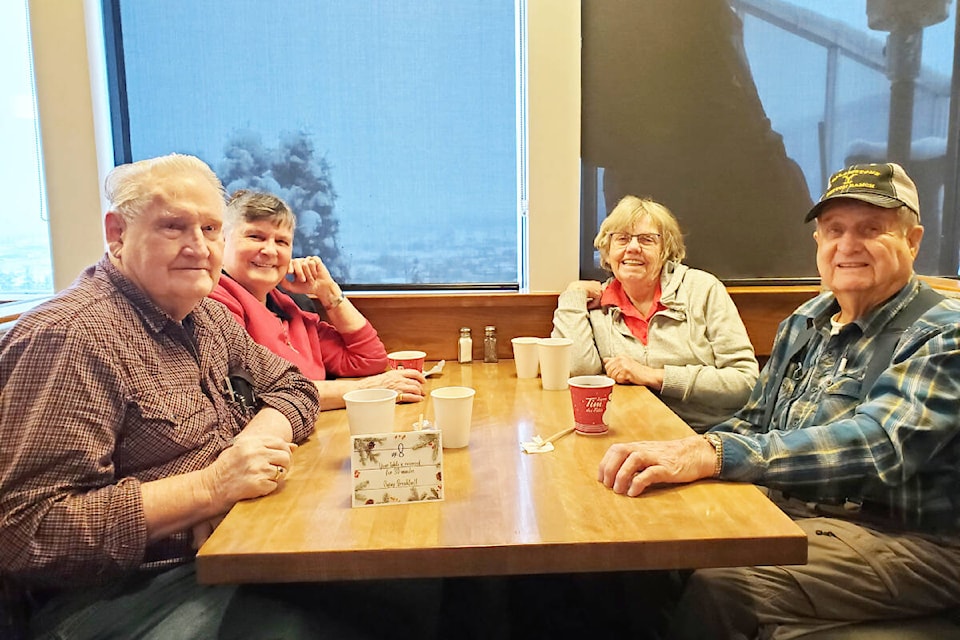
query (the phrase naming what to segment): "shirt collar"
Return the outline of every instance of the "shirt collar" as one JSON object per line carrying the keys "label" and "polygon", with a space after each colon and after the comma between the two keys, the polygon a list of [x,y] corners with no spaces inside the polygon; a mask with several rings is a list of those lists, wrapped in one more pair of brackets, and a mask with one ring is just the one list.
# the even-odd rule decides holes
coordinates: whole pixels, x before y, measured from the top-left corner
{"label": "shirt collar", "polygon": [[97,270],[101,271],[116,289],[121,294],[126,298],[136,310],[150,329],[156,333],[160,333],[171,323],[182,327],[180,322],[176,321],[164,311],[144,292],[138,287],[114,265],[106,253],[97,265]]}
{"label": "shirt collar", "polygon": [[[622,283],[613,278],[607,284],[601,297],[601,305],[606,306],[617,306],[623,314],[629,316],[646,319],[646,310],[638,310],[623,289]],[[654,295],[653,305],[659,309],[661,296],[661,288],[659,282]]]}
{"label": "shirt collar", "polygon": [[[280,293],[279,289],[275,288],[268,293],[266,297],[266,307],[269,311],[282,320],[287,321],[291,320],[292,316],[282,307],[279,301],[279,297]],[[257,304],[260,304],[258,300],[232,277],[227,271],[221,270],[222,276],[228,278],[231,282],[235,283],[238,290],[242,290],[245,294],[254,299]]]}
{"label": "shirt collar", "polygon": [[[915,274],[902,289],[890,298],[876,307],[868,313],[850,323],[859,327],[863,335],[869,337],[877,334],[906,306],[919,289],[919,281]],[[840,306],[833,294],[827,294],[816,304],[809,309],[808,317],[816,327],[821,328],[829,326],[831,317],[840,310]]]}

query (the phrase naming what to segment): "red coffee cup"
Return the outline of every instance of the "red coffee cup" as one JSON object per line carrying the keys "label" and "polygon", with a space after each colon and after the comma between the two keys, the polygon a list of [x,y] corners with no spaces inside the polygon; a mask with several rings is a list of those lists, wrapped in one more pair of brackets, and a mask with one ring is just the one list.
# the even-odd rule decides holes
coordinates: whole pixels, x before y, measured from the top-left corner
{"label": "red coffee cup", "polygon": [[426,353],[422,351],[410,350],[392,352],[388,354],[388,361],[390,369],[415,369],[422,372]]}
{"label": "red coffee cup", "polygon": [[572,376],[568,381],[573,408],[575,428],[578,433],[593,435],[606,433],[608,428],[603,419],[609,398],[615,383],[613,379],[600,375]]}

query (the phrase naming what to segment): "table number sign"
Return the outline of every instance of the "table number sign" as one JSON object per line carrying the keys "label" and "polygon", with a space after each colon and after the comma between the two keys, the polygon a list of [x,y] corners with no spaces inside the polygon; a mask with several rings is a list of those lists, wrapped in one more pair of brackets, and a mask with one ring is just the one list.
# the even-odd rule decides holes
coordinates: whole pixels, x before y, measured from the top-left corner
{"label": "table number sign", "polygon": [[416,431],[352,436],[351,474],[353,487],[352,507],[443,500],[442,448],[439,430]]}

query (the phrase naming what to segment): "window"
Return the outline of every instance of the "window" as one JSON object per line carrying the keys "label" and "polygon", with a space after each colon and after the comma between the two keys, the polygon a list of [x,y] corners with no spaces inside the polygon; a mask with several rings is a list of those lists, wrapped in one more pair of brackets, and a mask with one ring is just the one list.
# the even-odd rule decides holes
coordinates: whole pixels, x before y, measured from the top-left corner
{"label": "window", "polygon": [[639,3],[583,0],[582,156],[583,172],[581,276],[603,279],[591,242],[601,221],[624,194],[647,195],[667,205],[676,214],[687,237],[687,264],[711,271],[728,282],[816,277],[811,225],[803,224],[804,214],[820,194],[830,174],[853,162],[894,161],[904,165],[919,187],[925,236],[916,267],[921,274],[954,276],[958,274],[957,149],[949,142],[956,139],[960,123],[950,120],[957,89],[952,77],[956,5],[950,0],[918,0],[911,3],[820,0],[742,0],[672,3],[656,0]]}
{"label": "window", "polygon": [[49,233],[44,206],[40,149],[38,135],[26,0],[0,4],[0,131],[4,146],[3,158],[0,162],[0,192],[8,196],[0,212],[0,226],[4,230],[0,237],[0,300],[6,301],[53,293],[53,285]]}
{"label": "window", "polygon": [[229,192],[241,187],[269,190],[285,198],[299,216],[294,255],[321,254],[334,276],[348,289],[516,289],[522,287],[518,241],[524,204],[523,132],[523,49],[522,0],[500,0],[478,3],[415,0],[259,3],[218,0],[107,0],[104,4],[107,35],[116,158],[117,163],[178,151],[199,156],[217,171]]}

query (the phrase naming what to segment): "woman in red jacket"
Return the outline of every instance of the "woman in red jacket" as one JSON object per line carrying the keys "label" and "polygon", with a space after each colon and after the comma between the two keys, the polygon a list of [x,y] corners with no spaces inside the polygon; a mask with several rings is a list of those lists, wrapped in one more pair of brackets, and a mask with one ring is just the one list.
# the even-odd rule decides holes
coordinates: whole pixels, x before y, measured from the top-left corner
{"label": "woman in red jacket", "polygon": [[[287,203],[272,194],[239,190],[229,200],[224,222],[225,244],[223,267],[224,273],[210,297],[224,304],[257,342],[297,365],[317,385],[322,409],[343,408],[343,393],[358,388],[389,388],[397,391],[401,402],[422,401],[424,377],[419,371],[408,369],[385,372],[388,355],[374,328],[344,295],[319,257],[291,258],[296,218]],[[302,310],[290,296],[277,288],[282,283],[286,292],[312,295],[324,309],[329,321],[323,321],[317,314]]]}

